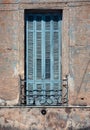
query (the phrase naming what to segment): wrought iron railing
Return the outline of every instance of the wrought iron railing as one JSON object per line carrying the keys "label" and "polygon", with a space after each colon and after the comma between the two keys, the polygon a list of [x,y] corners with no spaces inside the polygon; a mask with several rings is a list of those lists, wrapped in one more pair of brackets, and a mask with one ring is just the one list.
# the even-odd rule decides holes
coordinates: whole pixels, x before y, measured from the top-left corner
{"label": "wrought iron railing", "polygon": [[[23,79],[21,79],[21,76],[19,76],[20,80],[20,105],[36,106],[63,106],[68,105],[68,76],[65,77],[62,81],[62,89],[58,90],[59,89],[55,90],[46,90],[42,89],[41,91],[41,89],[33,90],[34,91],[30,90],[26,90],[25,83],[26,85],[26,81]],[[28,98],[28,102],[27,104],[27,100]],[[27,93],[28,91],[28,95]]]}

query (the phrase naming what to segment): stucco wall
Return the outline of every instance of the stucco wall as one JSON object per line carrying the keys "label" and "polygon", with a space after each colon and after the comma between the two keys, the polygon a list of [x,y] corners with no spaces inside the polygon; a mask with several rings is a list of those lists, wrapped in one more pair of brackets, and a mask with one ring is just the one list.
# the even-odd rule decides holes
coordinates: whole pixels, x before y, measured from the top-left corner
{"label": "stucco wall", "polygon": [[[67,3],[63,1],[63,2],[58,1],[56,2],[54,1],[50,3],[49,1],[44,3],[39,1],[37,1],[33,3],[32,1],[28,1],[28,5],[26,1],[13,1],[17,3],[12,3],[12,1],[6,1],[5,0],[1,2],[0,7],[0,99],[1,105],[5,104],[10,105],[15,105],[19,103],[19,97],[20,87],[19,80],[19,76],[20,74],[23,80],[24,76],[24,46],[25,42],[24,38],[24,10],[27,9],[62,9],[63,11],[63,15],[62,36],[62,80],[67,74],[68,76],[68,97],[69,105],[90,105],[90,99],[89,101],[90,95],[90,41],[90,2],[71,2],[67,1]],[[64,94],[64,89],[63,92]]]}
{"label": "stucco wall", "polygon": [[41,112],[42,108],[3,108],[1,109],[0,110],[0,130],[90,130],[90,108],[85,109],[85,108],[52,108],[47,108],[46,111],[47,112],[46,115],[42,115]]}
{"label": "stucco wall", "polygon": [[[70,94],[68,95],[71,97],[70,100],[73,96],[73,98],[70,104],[75,104],[90,105],[90,72],[90,39],[90,6],[82,6],[84,7],[80,7],[70,8],[70,17],[69,32],[70,42],[69,46],[70,60],[70,83],[71,85],[69,85]],[[71,83],[72,81],[72,84]]]}
{"label": "stucco wall", "polygon": [[17,97],[18,89],[18,63],[19,55],[18,38],[18,13],[17,11],[13,12],[15,11],[0,11],[0,99],[13,100]]}
{"label": "stucco wall", "polygon": [[[25,44],[24,35],[24,9],[62,9],[63,11],[62,37],[62,78],[63,80],[67,74],[68,76],[68,106],[90,106],[90,0],[63,0],[65,1],[59,0],[53,0],[43,1],[39,0],[35,1],[27,0],[28,1],[22,0],[0,0],[0,105],[4,107],[0,109],[0,130],[21,130],[64,130],[62,129],[69,130],[90,130],[90,108],[45,108],[47,112],[46,115],[42,115],[41,112],[42,108],[4,108],[6,106],[15,106],[19,105],[20,95],[20,82],[19,75],[21,75],[22,80],[24,77],[24,42]],[[65,91],[63,86],[63,88],[63,94]]]}

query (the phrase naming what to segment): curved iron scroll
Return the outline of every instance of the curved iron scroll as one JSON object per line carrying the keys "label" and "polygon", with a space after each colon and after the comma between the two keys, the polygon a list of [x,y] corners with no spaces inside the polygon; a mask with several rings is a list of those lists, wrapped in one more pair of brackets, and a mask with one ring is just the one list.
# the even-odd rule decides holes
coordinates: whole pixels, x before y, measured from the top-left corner
{"label": "curved iron scroll", "polygon": [[[68,76],[65,77],[62,81],[62,89],[60,90],[38,90],[40,89],[36,90],[32,90],[34,91],[29,90],[26,90],[25,85],[26,82],[23,78],[22,80],[20,75],[19,77],[20,81],[20,105],[36,106],[59,106],[68,105]],[[26,103],[26,99],[28,96],[29,104]],[[26,94],[27,92],[28,91],[29,94],[28,95]],[[44,91],[45,93],[43,96]]]}

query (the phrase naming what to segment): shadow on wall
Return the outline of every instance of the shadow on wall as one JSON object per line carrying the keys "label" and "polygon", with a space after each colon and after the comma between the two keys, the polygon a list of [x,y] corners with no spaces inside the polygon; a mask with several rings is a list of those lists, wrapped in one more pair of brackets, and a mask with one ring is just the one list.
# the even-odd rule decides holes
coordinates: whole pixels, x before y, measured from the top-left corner
{"label": "shadow on wall", "polygon": [[[25,129],[21,129],[16,127],[8,126],[4,126],[0,125],[0,130],[27,130]],[[31,130],[31,128],[27,129],[30,130]]]}
{"label": "shadow on wall", "polygon": [[67,129],[70,130],[90,130],[90,127],[87,127],[76,129],[72,127]]}
{"label": "shadow on wall", "polygon": [[20,130],[18,128],[14,128],[10,126],[1,126],[0,124],[0,130]]}
{"label": "shadow on wall", "polygon": [[85,127],[87,128],[81,128],[76,130],[90,130],[90,127]]}
{"label": "shadow on wall", "polygon": [[[1,126],[0,124],[0,130],[21,130],[21,129],[9,126]],[[88,127],[76,129],[72,127],[68,128],[68,130],[90,130],[90,127]],[[31,128],[27,129],[30,130],[31,130]],[[24,130],[23,128],[22,130]]]}
{"label": "shadow on wall", "polygon": [[26,129],[22,129],[21,127],[21,129],[16,127],[13,127],[9,125],[8,126],[0,125],[0,130],[33,130],[30,128]]}

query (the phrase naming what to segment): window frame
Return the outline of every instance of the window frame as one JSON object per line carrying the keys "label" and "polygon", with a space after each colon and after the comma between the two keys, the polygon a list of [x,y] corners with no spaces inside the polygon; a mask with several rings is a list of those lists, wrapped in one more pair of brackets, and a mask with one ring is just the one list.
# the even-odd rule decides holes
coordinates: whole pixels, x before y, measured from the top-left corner
{"label": "window frame", "polygon": [[[20,50],[20,54],[21,54],[19,58],[20,60],[20,64],[22,64],[22,66],[20,66],[20,73],[21,81],[24,81],[25,83],[25,70],[24,72],[25,68],[25,65],[23,61],[26,59],[24,59],[25,57],[24,53],[25,54],[24,52],[25,50],[24,42],[25,44],[25,37],[24,33],[25,34],[24,18],[25,14],[24,16],[26,10],[29,10],[31,12],[32,10],[36,11],[37,10],[39,11],[44,10],[49,11],[47,10],[51,11],[55,11],[56,10],[61,11],[62,9],[63,13],[63,18],[62,33],[62,59],[63,59],[62,62],[62,102],[63,102],[62,106],[53,106],[53,107],[59,107],[66,106],[67,106],[68,102],[68,90],[67,76],[69,72],[69,68],[68,64],[69,60],[68,53],[68,42],[69,44],[68,40],[69,42],[68,33],[68,24],[69,26],[68,22],[69,24],[68,18],[69,14],[68,16],[68,8],[67,8],[63,5],[62,7],[60,3],[59,2],[59,6],[56,6],[56,4],[50,7],[51,6],[44,7],[43,4],[43,3],[41,4],[40,5],[42,8],[43,9],[39,9],[32,4],[22,4],[20,5],[20,9],[21,9],[19,13],[20,13],[20,22],[22,22],[22,26],[20,23],[20,29],[21,27],[20,35],[22,31],[22,35],[23,33],[22,37],[19,37],[19,39],[22,44],[19,46]],[[20,102],[21,106],[23,103],[25,106],[25,101],[21,101],[25,99],[21,99],[26,96],[21,94],[22,93],[20,89]],[[23,85],[24,90],[25,92],[25,85]],[[36,106],[28,106],[31,107],[38,107]],[[22,86],[23,83],[22,82],[20,86]],[[47,107],[52,107],[51,105]],[[30,10],[30,6],[32,7]],[[65,97],[66,94],[66,99]],[[37,5],[39,6],[39,4]],[[49,9],[47,8],[49,7]],[[23,51],[23,55],[22,53]],[[66,55],[66,59],[65,57]],[[67,64],[67,68],[66,66]],[[67,85],[65,85],[66,83]],[[40,107],[42,107],[41,105]],[[64,87],[65,86],[67,87]],[[20,88],[21,90],[21,87]]]}

